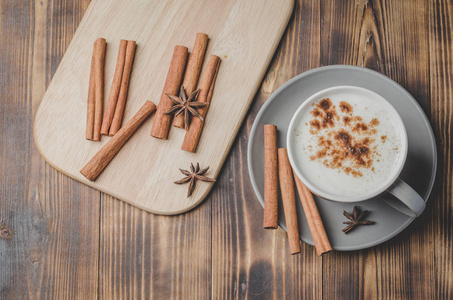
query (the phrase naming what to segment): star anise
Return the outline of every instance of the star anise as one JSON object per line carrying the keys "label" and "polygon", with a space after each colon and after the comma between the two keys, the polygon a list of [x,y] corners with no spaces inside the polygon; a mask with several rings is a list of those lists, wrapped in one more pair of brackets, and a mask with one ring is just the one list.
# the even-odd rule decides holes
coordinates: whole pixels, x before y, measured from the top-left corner
{"label": "star anise", "polygon": [[175,113],[175,117],[184,112],[184,124],[185,130],[188,130],[190,122],[190,115],[197,117],[203,122],[203,118],[196,109],[197,108],[203,107],[208,104],[204,102],[195,102],[201,89],[198,89],[190,94],[188,99],[183,86],[180,87],[180,93],[179,97],[167,94],[166,95],[172,100],[174,104],[165,114],[170,114]]}
{"label": "star anise", "polygon": [[371,225],[375,223],[372,221],[367,220],[363,220],[366,216],[368,213],[367,209],[362,212],[361,213],[358,207],[359,206],[354,206],[353,212],[352,215],[345,211],[343,211],[343,215],[349,219],[351,221],[346,221],[342,223],[344,224],[348,224],[342,231],[346,234],[355,227],[359,225]]}
{"label": "star anise", "polygon": [[195,184],[197,180],[199,180],[209,182],[214,182],[217,180],[203,176],[208,171],[209,167],[206,168],[201,170],[200,169],[199,163],[197,163],[196,168],[191,162],[190,171],[181,169],[180,168],[180,172],[187,176],[181,179],[181,180],[173,182],[176,184],[183,184],[189,182],[190,182],[188,190],[187,197],[190,197],[195,187]]}

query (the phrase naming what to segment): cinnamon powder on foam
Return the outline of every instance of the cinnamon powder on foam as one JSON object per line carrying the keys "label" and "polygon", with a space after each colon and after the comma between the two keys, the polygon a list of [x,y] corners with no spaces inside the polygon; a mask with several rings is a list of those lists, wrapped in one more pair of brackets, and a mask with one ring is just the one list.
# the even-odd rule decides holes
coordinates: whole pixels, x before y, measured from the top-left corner
{"label": "cinnamon powder on foam", "polygon": [[[313,105],[313,108],[310,113],[313,117],[310,123],[310,134],[314,136],[317,144],[316,151],[309,159],[320,162],[325,166],[332,169],[336,169],[354,177],[363,176],[361,169],[366,168],[374,172],[373,162],[380,155],[376,151],[377,130],[376,128],[379,124],[379,120],[374,118],[368,123],[363,121],[362,117],[354,114],[353,106],[345,101],[340,101],[338,109],[328,97]],[[386,136],[380,136],[380,141],[385,144]]]}

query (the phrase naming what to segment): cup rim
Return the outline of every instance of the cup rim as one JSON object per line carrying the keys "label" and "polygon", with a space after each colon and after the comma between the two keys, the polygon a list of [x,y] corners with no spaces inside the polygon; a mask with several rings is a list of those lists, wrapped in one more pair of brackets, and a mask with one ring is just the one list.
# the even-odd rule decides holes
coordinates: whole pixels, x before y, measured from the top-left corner
{"label": "cup rim", "polygon": [[[360,87],[347,85],[340,85],[321,90],[307,98],[298,108],[291,119],[288,129],[286,138],[288,154],[291,165],[294,171],[299,178],[307,187],[313,193],[325,199],[337,202],[356,202],[370,199],[382,193],[390,187],[396,180],[399,176],[405,164],[408,150],[408,141],[407,132],[403,121],[400,115],[390,102],[380,95],[368,89]],[[402,158],[399,162],[398,167],[391,178],[380,188],[370,193],[355,197],[336,195],[325,192],[312,185],[309,180],[304,177],[297,164],[293,154],[293,140],[291,136],[294,131],[295,123],[298,117],[305,107],[311,104],[312,100],[320,95],[334,90],[345,89],[345,88],[354,90],[358,90],[369,94],[373,97],[388,104],[389,109],[393,111],[398,123],[399,123],[402,132],[401,139],[401,148]]]}

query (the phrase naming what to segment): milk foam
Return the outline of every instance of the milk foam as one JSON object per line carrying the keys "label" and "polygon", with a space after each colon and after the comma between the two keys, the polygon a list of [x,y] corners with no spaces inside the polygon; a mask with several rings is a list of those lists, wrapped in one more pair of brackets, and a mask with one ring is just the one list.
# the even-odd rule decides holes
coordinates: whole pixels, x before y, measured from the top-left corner
{"label": "milk foam", "polygon": [[[354,198],[361,197],[372,194],[381,189],[385,185],[390,185],[389,181],[399,173],[402,162],[405,158],[407,149],[404,142],[406,138],[404,128],[401,127],[401,122],[395,111],[388,102],[382,102],[366,93],[369,91],[354,93],[347,89],[340,89],[321,94],[316,98],[311,100],[311,105],[307,105],[300,113],[294,124],[294,129],[290,137],[294,139],[294,158],[303,177],[312,186],[329,195],[339,195],[347,201],[347,197]],[[344,161],[341,168],[334,168],[328,167],[322,162],[333,158],[328,155],[324,158],[318,159],[313,157],[323,148],[319,145],[319,134],[323,135],[330,130],[336,132],[343,130],[353,137],[361,138],[360,133],[354,133],[341,119],[343,115],[340,110],[340,102],[346,102],[352,106],[353,110],[352,116],[360,116],[364,123],[369,124],[373,119],[377,119],[379,124],[375,126],[371,138],[370,148],[372,160],[371,167],[359,167],[350,161]],[[309,123],[316,118],[310,113],[316,105],[324,98],[328,98],[339,113],[339,121],[335,122],[334,126],[328,130],[313,134],[313,127]],[[356,177],[344,170],[348,166],[356,171]],[[335,139],[336,134],[324,137],[331,140]]]}

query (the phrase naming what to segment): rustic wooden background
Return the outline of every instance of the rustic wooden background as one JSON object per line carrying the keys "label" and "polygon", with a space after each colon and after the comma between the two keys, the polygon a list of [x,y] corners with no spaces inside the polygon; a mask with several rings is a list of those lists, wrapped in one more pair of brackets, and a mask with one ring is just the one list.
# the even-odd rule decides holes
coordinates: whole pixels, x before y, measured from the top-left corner
{"label": "rustic wooden background", "polygon": [[[404,1],[377,0],[373,1],[297,0],[292,18],[214,189],[202,205],[193,211],[174,217],[157,216],[143,212],[64,176],[46,164],[37,152],[32,133],[33,118],[45,91],[90,1],[85,0],[0,0],[0,225],[7,225],[0,232],[0,299],[39,298],[111,299],[115,298],[198,299],[214,298],[337,299],[378,298],[401,299],[453,299],[453,209],[452,190],[453,49],[452,45],[453,5],[452,0]],[[347,253],[335,252],[319,258],[311,246],[303,245],[301,255],[289,256],[286,235],[283,230],[262,231],[262,209],[255,197],[249,180],[246,161],[248,135],[257,112],[272,92],[293,76],[318,66],[331,64],[352,64],[374,69],[397,81],[417,99],[430,119],[437,139],[440,160],[436,184],[425,213],[395,239],[371,249]]]}

